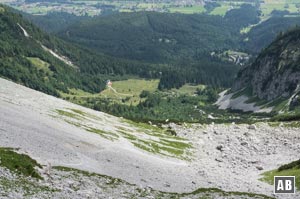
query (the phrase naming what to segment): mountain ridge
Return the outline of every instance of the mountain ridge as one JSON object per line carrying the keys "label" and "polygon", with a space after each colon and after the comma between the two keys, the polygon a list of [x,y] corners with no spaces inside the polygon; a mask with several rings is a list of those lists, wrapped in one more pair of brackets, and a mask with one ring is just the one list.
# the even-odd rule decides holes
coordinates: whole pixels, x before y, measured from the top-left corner
{"label": "mountain ridge", "polygon": [[244,103],[249,103],[260,104],[260,107],[272,107],[273,111],[281,113],[290,111],[298,113],[300,102],[299,93],[300,95],[300,47],[299,49],[300,41],[300,28],[295,28],[283,34],[279,35],[267,48],[263,50],[252,64],[246,67],[239,72],[230,92],[233,93],[229,98],[234,99],[234,96],[241,98],[242,97],[248,97],[244,101]]}

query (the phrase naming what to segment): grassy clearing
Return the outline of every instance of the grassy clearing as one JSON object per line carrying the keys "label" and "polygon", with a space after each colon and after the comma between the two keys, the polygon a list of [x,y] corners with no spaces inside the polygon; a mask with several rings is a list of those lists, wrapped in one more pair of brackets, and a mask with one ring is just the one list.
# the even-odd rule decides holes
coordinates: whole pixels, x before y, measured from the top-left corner
{"label": "grassy clearing", "polygon": [[159,83],[159,80],[154,80],[134,79],[128,79],[130,80],[118,81],[112,83],[114,84],[111,86],[115,89],[117,93],[116,93],[112,90],[108,89],[108,88],[103,91],[100,93],[100,97],[104,98],[108,98],[114,101],[120,102],[129,105],[131,104],[134,105],[138,104],[142,99],[141,100],[140,95],[144,89],[144,91],[147,91],[152,92],[156,91]]}
{"label": "grassy clearing", "polygon": [[264,16],[265,15],[270,15],[273,10],[278,10],[282,11],[286,10],[292,13],[299,13],[299,8],[296,7],[296,3],[297,4],[300,2],[297,0],[265,0],[263,4],[261,4],[261,10]]}
{"label": "grassy clearing", "polygon": [[0,166],[9,169],[10,171],[15,173],[19,175],[28,176],[39,179],[43,179],[42,178],[35,169],[35,167],[43,168],[42,167],[42,166],[28,156],[23,154],[20,154],[11,149],[7,148],[0,148]]}
{"label": "grassy clearing", "polygon": [[82,104],[90,99],[98,100],[96,99],[107,99],[113,102],[129,105],[137,105],[139,102],[145,100],[139,97],[143,90],[144,91],[155,92],[157,89],[160,80],[131,79],[127,80],[119,81],[114,81],[112,87],[117,91],[115,92],[108,88],[97,94],[93,94],[85,92],[81,90],[75,89],[70,89],[68,93],[61,93],[63,98],[78,104]]}
{"label": "grassy clearing", "polygon": [[198,89],[202,90],[203,89],[207,86],[203,85],[196,85],[186,84],[184,85],[178,89],[176,89],[174,88],[169,91],[165,91],[168,93],[173,93],[179,95],[189,95],[191,96],[195,94],[197,90]]}
{"label": "grassy clearing", "polygon": [[231,8],[232,7],[226,4],[221,4],[221,5],[220,7],[216,7],[212,12],[209,13],[212,15],[219,15],[224,16],[227,12],[227,10],[228,12]]}
{"label": "grassy clearing", "polygon": [[[297,178],[295,179],[300,179],[300,160],[298,160],[282,166],[275,170],[269,171],[262,174],[263,176],[260,180],[268,183],[272,185],[274,184],[274,176],[294,176]],[[300,181],[298,180],[296,180],[296,187],[299,191],[300,189]]]}

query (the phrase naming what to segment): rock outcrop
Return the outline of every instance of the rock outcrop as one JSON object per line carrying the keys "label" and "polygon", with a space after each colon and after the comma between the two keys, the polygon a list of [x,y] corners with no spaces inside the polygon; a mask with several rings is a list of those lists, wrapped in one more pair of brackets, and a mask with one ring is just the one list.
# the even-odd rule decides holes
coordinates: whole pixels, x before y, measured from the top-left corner
{"label": "rock outcrop", "polygon": [[252,88],[252,95],[258,97],[259,99],[272,100],[283,97],[284,98],[288,98],[299,92],[300,76],[300,28],[298,28],[277,37],[278,38],[257,57],[253,64],[240,71],[232,89],[234,91],[238,91],[245,88]]}

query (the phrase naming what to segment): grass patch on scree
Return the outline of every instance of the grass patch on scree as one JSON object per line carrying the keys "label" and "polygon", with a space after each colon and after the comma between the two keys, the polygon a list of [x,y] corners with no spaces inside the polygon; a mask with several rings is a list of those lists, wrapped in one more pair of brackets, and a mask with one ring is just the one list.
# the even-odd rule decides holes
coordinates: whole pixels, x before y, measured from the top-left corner
{"label": "grass patch on scree", "polygon": [[0,166],[9,169],[10,171],[15,173],[19,175],[22,175],[39,179],[43,179],[42,178],[35,169],[35,167],[36,167],[42,168],[42,166],[32,159],[27,155],[23,154],[20,154],[16,152],[12,149],[6,148],[0,148]]}

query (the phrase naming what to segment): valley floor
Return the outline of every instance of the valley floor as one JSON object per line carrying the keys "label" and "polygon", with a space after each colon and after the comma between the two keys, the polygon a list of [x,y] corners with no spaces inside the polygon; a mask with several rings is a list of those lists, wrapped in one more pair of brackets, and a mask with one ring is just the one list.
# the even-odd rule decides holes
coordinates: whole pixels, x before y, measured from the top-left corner
{"label": "valley floor", "polygon": [[[183,193],[191,192],[199,188],[219,188],[226,191],[250,192],[272,196],[273,186],[259,180],[263,172],[274,169],[283,164],[299,159],[300,147],[300,139],[299,128],[272,127],[267,124],[261,123],[255,126],[230,124],[210,125],[191,124],[181,126],[173,124],[168,125],[179,135],[176,142],[169,137],[162,138],[143,133],[141,129],[133,127],[120,118],[85,108],[38,92],[0,78],[0,147],[20,148],[20,152],[25,153],[43,165],[64,166],[100,174],[124,180],[122,190],[116,192],[107,187],[94,192],[97,188],[83,189],[92,184],[101,185],[100,179],[86,179],[85,175],[77,174],[81,180],[68,176],[70,183],[62,182],[57,176],[73,175],[73,173],[53,169],[53,182],[47,182],[54,184],[52,188],[57,189],[56,185],[61,184],[61,189],[65,191],[66,186],[79,186],[74,191],[87,191],[87,193],[78,193],[71,191],[70,198],[78,197],[82,194],[86,194],[93,198],[93,194],[107,190],[107,197],[116,198],[129,198],[133,195],[124,195],[138,189],[145,194],[155,198],[160,191]],[[139,143],[146,143],[147,138],[158,144],[161,153],[155,153],[133,144],[132,139],[128,134],[139,135],[146,137]],[[176,157],[167,153],[172,151],[170,147],[164,151],[162,145],[167,142],[173,144],[192,144],[191,148],[184,151],[183,155]],[[87,130],[87,125],[91,125],[95,128],[111,132],[110,134],[100,135]],[[72,112],[58,112],[64,114],[64,118],[57,114],[57,110],[74,110],[82,115],[91,115],[89,119],[80,117]],[[0,176],[6,175],[8,179],[13,178],[9,172],[0,167]],[[116,133],[121,129],[125,129],[128,133],[123,137]],[[300,192],[295,195],[287,195],[286,198],[300,197]],[[73,185],[81,181],[86,182],[81,185]],[[90,118],[97,120],[98,124],[89,124],[95,121]],[[73,116],[68,121],[65,116]],[[224,198],[219,195],[211,198]],[[104,181],[110,179],[109,177],[105,177]],[[66,195],[57,195],[62,198]],[[235,195],[231,198],[240,198]],[[0,194],[5,195],[3,190]],[[14,197],[6,195],[7,198]],[[104,197],[98,194],[99,198]]]}

